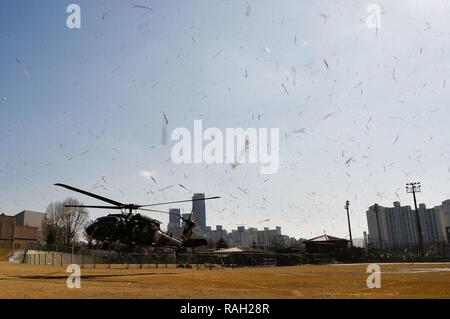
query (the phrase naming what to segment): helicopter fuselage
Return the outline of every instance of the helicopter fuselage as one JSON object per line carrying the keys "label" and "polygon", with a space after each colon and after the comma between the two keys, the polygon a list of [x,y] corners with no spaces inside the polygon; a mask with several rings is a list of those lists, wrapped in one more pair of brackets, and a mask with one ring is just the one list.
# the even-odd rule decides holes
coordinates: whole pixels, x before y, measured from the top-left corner
{"label": "helicopter fuselage", "polygon": [[182,241],[167,234],[160,229],[161,222],[152,218],[138,214],[134,214],[130,217],[120,214],[111,214],[98,218],[97,220],[86,228],[86,233],[97,241],[112,244],[118,242],[125,245],[152,246],[159,246],[166,245],[179,247],[183,245]]}

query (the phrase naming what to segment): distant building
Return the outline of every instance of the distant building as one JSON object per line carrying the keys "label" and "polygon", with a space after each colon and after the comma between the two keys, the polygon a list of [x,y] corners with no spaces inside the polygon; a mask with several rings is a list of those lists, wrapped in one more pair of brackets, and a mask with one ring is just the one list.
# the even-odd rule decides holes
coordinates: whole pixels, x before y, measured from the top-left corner
{"label": "distant building", "polygon": [[192,203],[192,208],[194,219],[198,227],[206,227],[206,218],[205,199],[204,201],[205,195],[202,193],[195,193],[192,198],[194,200]]}
{"label": "distant building", "polygon": [[13,249],[25,248],[27,244],[39,241],[42,237],[42,230],[45,214],[31,211],[24,211],[14,216],[8,216],[4,214],[0,214],[0,247],[3,248],[15,248]]}
{"label": "distant building", "polygon": [[435,211],[439,218],[438,219],[438,231],[440,239],[450,244],[450,200],[442,201],[442,205],[434,207]]}
{"label": "distant building", "polygon": [[[402,249],[410,247],[417,247],[419,243],[419,236],[416,213],[410,206],[401,206],[399,202],[394,202],[394,207],[384,207],[377,204],[370,207],[366,213],[369,231],[369,242],[379,248],[392,249]],[[418,210],[419,220],[421,228],[423,243],[429,243],[443,240],[443,233],[440,220],[439,209],[435,208],[426,208],[425,204],[420,204]]]}
{"label": "distant building", "polygon": [[271,250],[282,248],[292,247],[297,246],[298,242],[295,238],[284,235],[281,234],[281,227],[278,226],[274,229],[270,229],[266,227],[262,230],[258,230],[257,228],[251,227],[247,229],[243,226],[239,226],[236,230],[232,230],[228,235],[228,244],[230,247],[235,246],[244,247],[248,247],[256,249]]}
{"label": "distant building", "polygon": [[220,225],[216,225],[216,229],[215,230],[211,230],[211,228],[207,233],[206,238],[210,243],[215,244],[222,240],[226,242],[228,242],[229,239],[227,231]]}
{"label": "distant building", "polygon": [[265,226],[263,230],[258,230],[257,233],[257,239],[256,244],[257,242],[258,247],[263,248],[270,246],[279,245],[281,244],[281,228],[282,227],[278,226],[276,228],[272,230]]}
{"label": "distant building", "polygon": [[16,224],[19,225],[25,226],[36,227],[38,230],[38,239],[42,239],[43,228],[45,227],[44,222],[46,215],[46,214],[39,212],[24,210],[14,216]]}
{"label": "distant building", "polygon": [[366,248],[368,247],[368,235],[366,231],[364,231],[363,234],[363,247]]}
{"label": "distant building", "polygon": [[167,226],[167,229],[168,233],[173,234],[171,235],[180,238],[182,233],[181,220],[181,216],[180,209],[172,208],[170,209],[169,210],[169,222]]}
{"label": "distant building", "polygon": [[169,224],[175,227],[180,227],[181,217],[180,209],[174,208],[170,208],[169,211]]}
{"label": "distant building", "polygon": [[349,247],[350,241],[346,239],[336,237],[325,234],[320,236],[309,239],[304,242],[306,251],[309,253],[334,253],[345,252]]}
{"label": "distant building", "polygon": [[256,231],[258,231],[254,228],[247,229],[246,230],[244,226],[238,226],[236,230],[232,230],[230,234],[229,241],[230,241],[229,246],[251,247],[253,246],[257,239],[256,236]]}
{"label": "distant building", "polygon": [[[196,224],[193,230],[192,238],[203,238],[207,240],[210,246],[215,246],[221,241],[230,247],[236,246],[249,248],[268,249],[272,249],[292,247],[298,246],[299,242],[294,238],[286,235],[282,235],[281,231],[281,227],[278,226],[274,229],[265,228],[261,230],[253,227],[246,229],[245,226],[238,226],[236,229],[229,232],[219,225],[214,229],[206,225],[205,195],[202,193],[195,193],[193,196],[192,219]],[[176,237],[181,237],[185,224],[184,220],[189,218],[191,214],[185,213],[181,215],[181,226],[180,223],[180,209],[170,209],[169,222],[167,228],[167,232]]]}

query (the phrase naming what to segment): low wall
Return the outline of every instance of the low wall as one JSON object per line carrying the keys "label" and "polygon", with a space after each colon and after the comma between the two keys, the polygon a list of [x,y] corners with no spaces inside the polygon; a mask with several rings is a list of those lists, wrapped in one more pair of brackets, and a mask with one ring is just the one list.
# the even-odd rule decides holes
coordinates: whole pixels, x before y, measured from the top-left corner
{"label": "low wall", "polygon": [[96,263],[96,256],[91,256],[74,254],[58,252],[48,251],[28,250],[24,257],[23,263],[29,264],[42,265],[62,265],[77,264],[81,265],[86,264],[92,264]]}

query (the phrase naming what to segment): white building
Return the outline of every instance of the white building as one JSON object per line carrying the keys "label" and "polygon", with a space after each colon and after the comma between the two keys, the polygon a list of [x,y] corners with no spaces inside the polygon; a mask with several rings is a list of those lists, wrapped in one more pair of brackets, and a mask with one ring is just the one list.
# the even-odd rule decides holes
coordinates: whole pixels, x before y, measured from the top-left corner
{"label": "white building", "polygon": [[[401,206],[399,202],[394,202],[394,207],[384,207],[377,204],[370,207],[366,213],[367,217],[369,232],[369,242],[380,248],[399,249],[418,245],[420,241],[416,213],[410,206]],[[418,210],[419,219],[423,243],[428,243],[444,241],[444,232],[446,221],[442,222],[442,216],[447,216],[447,211],[450,212],[450,200],[448,205],[443,208],[441,206],[433,208],[426,208],[425,204],[420,204]]]}

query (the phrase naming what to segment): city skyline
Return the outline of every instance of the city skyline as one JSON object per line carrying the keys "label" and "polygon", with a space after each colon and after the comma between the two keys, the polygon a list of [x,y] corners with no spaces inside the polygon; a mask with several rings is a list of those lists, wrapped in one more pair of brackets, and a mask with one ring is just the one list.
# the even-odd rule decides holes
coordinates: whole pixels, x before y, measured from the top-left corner
{"label": "city skyline", "polygon": [[[223,196],[220,200],[207,204],[208,223],[235,228],[239,225],[280,226],[287,235],[310,237],[325,232],[348,239],[345,201],[349,199],[352,231],[356,238],[367,229],[366,210],[373,202],[414,204],[404,189],[405,182],[420,180],[424,187],[417,200],[430,206],[450,197],[450,152],[447,102],[450,96],[448,54],[450,47],[449,20],[450,4],[443,1],[377,1],[381,9],[380,28],[376,30],[367,25],[369,1],[341,3],[287,1],[277,8],[269,1],[226,2],[220,1],[142,2],[149,10],[125,1],[75,1],[81,8],[81,29],[69,29],[66,24],[68,2],[34,1],[0,1],[0,137],[0,211],[10,213],[28,209],[44,211],[50,202],[73,196],[52,186],[55,182],[63,182],[126,202],[144,203],[189,198],[194,193],[204,192],[206,196]],[[176,164],[172,162],[170,133],[179,126],[192,131],[196,119],[211,128],[279,128],[279,169],[275,174],[262,175],[257,164]],[[150,214],[167,224],[168,216]],[[90,210],[93,219],[105,212]],[[190,206],[184,205],[181,213],[190,213]]]}
{"label": "city skyline", "polygon": [[[207,229],[215,231],[218,228],[230,234],[241,229],[249,230],[253,229],[260,230],[267,230],[273,227],[277,229],[283,226],[270,224],[260,227],[256,224],[239,224],[233,228],[226,224],[209,224],[207,221],[207,211],[205,208],[205,201],[198,200],[193,202],[191,211],[193,214],[193,220],[199,219],[195,217],[196,208],[202,210],[200,221],[197,220],[197,229],[201,229],[200,233],[204,233]],[[372,226],[379,223],[373,220],[373,216],[369,217],[369,212],[373,215],[374,207],[379,207],[380,213],[384,214],[384,210],[394,210],[398,208],[408,209],[409,214],[414,211],[414,207],[411,208],[411,205],[404,205],[403,207],[399,201],[393,201],[393,208],[381,205],[377,202],[367,208],[366,212],[367,220],[367,228],[362,232],[363,236],[359,236],[362,234],[357,234],[353,238],[359,241],[363,241],[366,233],[371,237],[370,243],[377,243],[379,234],[374,231],[374,227],[378,228],[381,226]],[[180,208],[172,207],[167,209],[168,215],[168,221],[164,228],[170,233],[175,230],[176,235],[180,236],[184,225],[181,217],[188,218],[191,213],[182,212]],[[440,205],[435,205],[431,208],[427,208],[425,203],[420,202],[418,206],[418,211],[420,215],[421,224],[426,227],[430,227],[425,221],[428,217],[424,217],[421,215],[425,212],[437,210],[439,212],[440,208],[450,203],[450,199],[444,199]],[[416,222],[411,225],[403,225],[406,230],[402,236],[409,236],[415,239],[408,238],[410,239],[403,243],[417,241]],[[450,240],[445,238],[448,232],[445,228],[449,222],[443,217],[446,220],[442,220],[443,224],[439,224],[439,227],[443,227],[443,232],[439,233],[439,239],[432,239],[435,240]],[[309,238],[298,233],[294,234],[284,234],[281,235],[297,239],[305,239]],[[194,193],[192,197],[193,199],[204,198],[204,193]],[[325,229],[321,232],[317,230],[317,234],[332,234]],[[9,213],[5,216],[14,216],[15,212],[0,212],[4,214]],[[383,238],[388,238],[387,230],[384,230]],[[17,212],[28,211],[32,211],[34,210],[22,209]],[[431,230],[427,229],[421,231],[424,233],[428,232]],[[388,242],[393,239],[384,239],[384,241]],[[385,221],[382,227],[387,227]],[[450,216],[446,217],[450,222]],[[347,232],[347,236],[342,236],[345,238],[349,237]],[[427,241],[430,241],[430,238],[426,237]],[[407,228],[412,226],[412,230]],[[110,214],[108,212],[102,215]],[[443,212],[447,212],[448,209]],[[433,223],[437,223],[434,220]],[[388,226],[392,228],[393,226]]]}

